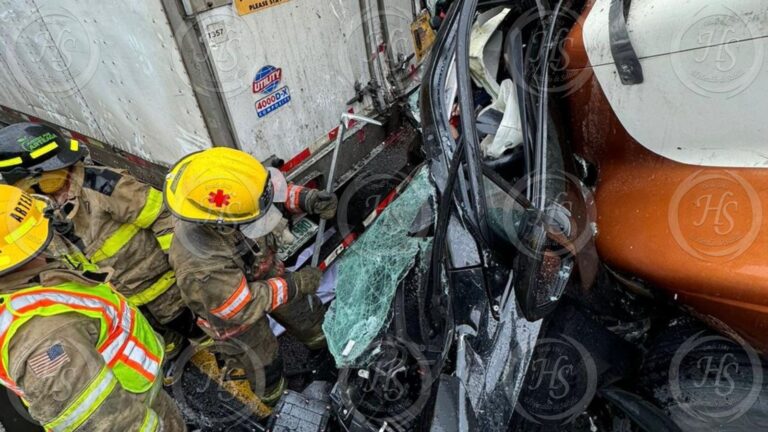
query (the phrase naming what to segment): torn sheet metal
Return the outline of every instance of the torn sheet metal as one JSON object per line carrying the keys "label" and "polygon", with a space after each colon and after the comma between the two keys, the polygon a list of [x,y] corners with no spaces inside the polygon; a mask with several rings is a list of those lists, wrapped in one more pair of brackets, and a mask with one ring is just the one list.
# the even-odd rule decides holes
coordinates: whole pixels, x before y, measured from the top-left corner
{"label": "torn sheet metal", "polygon": [[514,411],[520,394],[523,389],[524,381],[541,328],[542,321],[529,322],[522,314],[513,295],[502,307],[501,321],[487,319],[487,325],[482,327],[477,334],[468,338],[463,361],[466,366],[466,376],[461,377],[468,397],[475,412],[484,414],[477,416],[477,430],[505,430]]}

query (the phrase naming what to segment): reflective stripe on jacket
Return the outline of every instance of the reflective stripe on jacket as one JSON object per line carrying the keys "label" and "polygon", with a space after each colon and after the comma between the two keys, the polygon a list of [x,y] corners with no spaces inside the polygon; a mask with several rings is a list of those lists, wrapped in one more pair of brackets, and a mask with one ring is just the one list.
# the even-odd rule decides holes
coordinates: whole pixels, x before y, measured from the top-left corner
{"label": "reflective stripe on jacket", "polygon": [[[163,211],[163,198],[161,192],[153,188],[149,188],[147,194],[145,205],[135,221],[123,224],[108,237],[103,242],[100,248],[93,253],[90,260],[93,264],[97,264],[116,255],[137,235],[140,230],[149,228]],[[135,306],[143,306],[153,301],[169,289],[175,282],[175,276],[171,270],[162,276],[153,284],[137,294],[128,297],[129,302]],[[156,237],[160,247],[165,253],[169,249],[172,238],[172,233]]]}
{"label": "reflective stripe on jacket", "polygon": [[77,313],[99,321],[100,334],[96,348],[104,359],[106,366],[97,377],[78,397],[78,401],[45,426],[49,431],[73,431],[96,411],[114,386],[118,384],[128,392],[151,395],[160,379],[164,352],[162,343],[143,316],[130,306],[126,300],[105,284],[85,288],[77,283],[66,283],[52,287],[40,286],[22,289],[11,294],[0,295],[0,381],[23,398],[24,393],[9,376],[9,352],[10,342],[18,330],[27,322],[35,317]]}
{"label": "reflective stripe on jacket", "polygon": [[163,210],[163,197],[161,192],[153,188],[149,188],[147,193],[146,202],[141,212],[134,222],[123,224],[108,237],[103,242],[100,248],[92,254],[91,261],[96,264],[114,256],[142,229],[147,229],[153,224]]}

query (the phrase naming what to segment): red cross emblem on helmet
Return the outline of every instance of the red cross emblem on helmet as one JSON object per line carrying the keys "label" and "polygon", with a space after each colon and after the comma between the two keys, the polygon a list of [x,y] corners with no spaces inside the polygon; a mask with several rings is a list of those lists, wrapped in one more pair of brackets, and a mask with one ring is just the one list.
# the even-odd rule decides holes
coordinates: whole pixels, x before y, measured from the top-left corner
{"label": "red cross emblem on helmet", "polygon": [[210,192],[208,201],[214,205],[219,208],[226,206],[230,204],[230,194],[225,194],[223,190],[220,189],[215,192]]}

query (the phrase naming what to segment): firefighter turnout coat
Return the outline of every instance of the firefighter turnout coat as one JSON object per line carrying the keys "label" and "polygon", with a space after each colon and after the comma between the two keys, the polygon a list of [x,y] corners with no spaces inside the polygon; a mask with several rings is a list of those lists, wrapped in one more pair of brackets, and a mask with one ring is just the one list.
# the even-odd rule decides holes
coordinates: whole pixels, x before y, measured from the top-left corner
{"label": "firefighter turnout coat", "polygon": [[66,201],[59,208],[60,216],[73,221],[73,232],[66,237],[82,250],[89,260],[100,267],[110,267],[114,269],[112,282],[115,288],[135,306],[145,306],[153,316],[162,324],[168,323],[182,313],[184,305],[166,254],[172,239],[172,218],[164,207],[161,192],[145,183],[139,181],[125,171],[85,165],[80,163],[73,167]]}
{"label": "firefighter turnout coat", "polygon": [[0,279],[0,381],[23,399],[32,417],[51,431],[184,431],[185,427],[177,408],[162,388],[163,344],[142,315],[107,284],[70,269],[56,261],[37,269],[15,272]]}

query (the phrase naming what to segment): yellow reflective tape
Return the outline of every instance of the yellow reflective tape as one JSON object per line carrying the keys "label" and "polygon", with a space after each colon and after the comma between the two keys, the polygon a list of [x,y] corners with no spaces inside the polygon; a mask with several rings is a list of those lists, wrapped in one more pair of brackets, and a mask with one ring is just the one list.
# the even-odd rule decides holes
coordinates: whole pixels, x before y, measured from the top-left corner
{"label": "yellow reflective tape", "polygon": [[76,270],[96,272],[99,271],[99,267],[88,260],[85,255],[80,252],[75,252],[64,255],[69,262]]}
{"label": "yellow reflective tape", "polygon": [[44,146],[31,152],[30,151],[30,156],[33,160],[34,159],[38,158],[58,148],[58,144],[55,142],[50,142]]}
{"label": "yellow reflective tape", "polygon": [[45,425],[46,430],[54,432],[67,432],[74,431],[79,428],[82,424],[96,412],[118,383],[117,379],[109,368],[105,366],[96,377],[64,411],[56,418]]}
{"label": "yellow reflective tape", "polygon": [[10,244],[14,243],[28,233],[38,222],[36,218],[30,217],[17,228],[13,231],[4,237],[6,244]]}
{"label": "yellow reflective tape", "polygon": [[4,168],[8,167],[22,164],[23,160],[19,157],[3,160],[0,161],[0,168]]}
{"label": "yellow reflective tape", "polygon": [[124,224],[117,229],[113,234],[104,241],[100,249],[91,255],[91,262],[95,264],[112,257],[115,255],[139,232],[140,228],[133,224]]}
{"label": "yellow reflective tape", "polygon": [[172,270],[163,275],[154,283],[149,287],[141,292],[127,298],[128,302],[134,306],[137,307],[145,305],[153,301],[168,290],[176,281],[175,274]]}
{"label": "yellow reflective tape", "polygon": [[[158,376],[152,388],[148,391],[148,396],[145,401],[146,404],[150,406],[154,403],[158,393],[162,390],[164,381],[164,379],[162,379]],[[164,343],[160,337],[159,339],[160,345],[163,345]]]}
{"label": "yellow reflective tape", "polygon": [[74,152],[78,151],[79,149],[79,141],[75,139],[71,139],[70,144],[70,150]]}
{"label": "yellow reflective tape", "polygon": [[171,233],[162,235],[156,237],[158,243],[161,249],[165,252],[169,250],[172,243],[173,237],[173,233]]}
{"label": "yellow reflective tape", "polygon": [[134,223],[136,225],[141,228],[147,228],[154,223],[162,211],[163,205],[163,198],[162,193],[158,190],[150,187],[147,197],[146,202],[141,212]]}
{"label": "yellow reflective tape", "polygon": [[110,237],[105,240],[100,249],[95,252],[91,257],[91,262],[98,263],[115,255],[142,229],[148,228],[157,218],[161,212],[163,207],[163,202],[162,193],[154,188],[150,188],[145,205],[138,217],[133,223],[124,224],[117,229]]}
{"label": "yellow reflective tape", "polygon": [[159,418],[153,410],[148,408],[147,413],[140,429],[138,430],[141,432],[156,432],[158,429],[160,424],[159,422]]}

